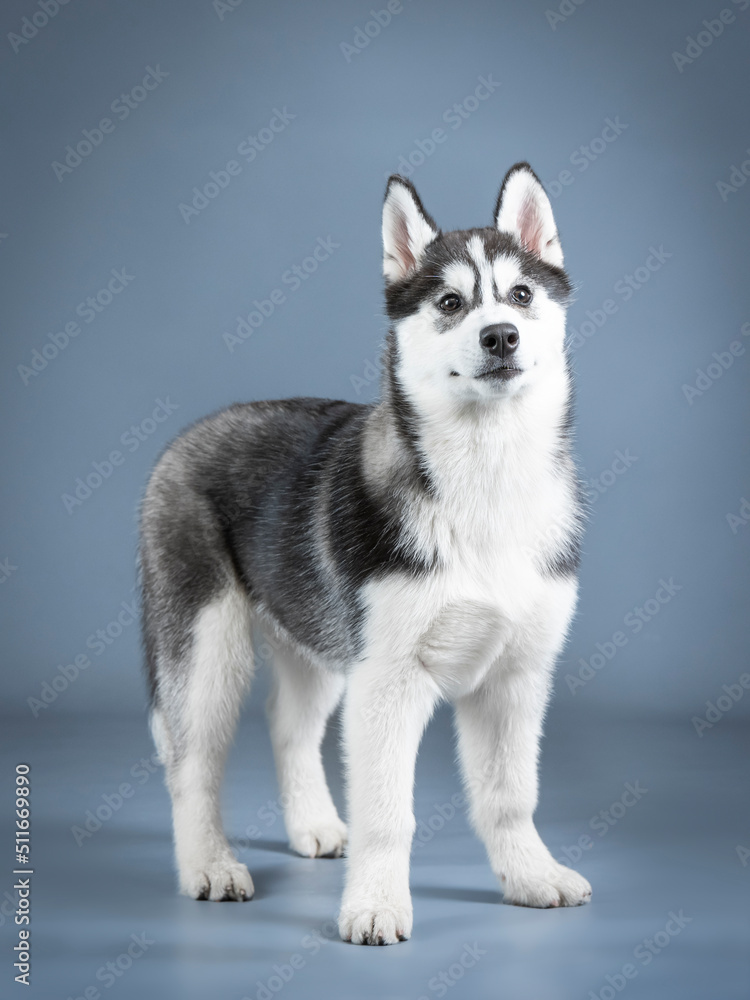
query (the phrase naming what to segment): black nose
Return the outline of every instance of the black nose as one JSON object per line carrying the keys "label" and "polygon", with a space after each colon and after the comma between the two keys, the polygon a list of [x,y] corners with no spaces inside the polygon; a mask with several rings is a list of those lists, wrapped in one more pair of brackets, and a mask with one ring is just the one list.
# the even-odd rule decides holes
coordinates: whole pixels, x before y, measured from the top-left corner
{"label": "black nose", "polygon": [[504,359],[510,357],[516,350],[520,340],[519,332],[514,324],[505,322],[488,326],[482,329],[480,333],[480,344],[491,355]]}

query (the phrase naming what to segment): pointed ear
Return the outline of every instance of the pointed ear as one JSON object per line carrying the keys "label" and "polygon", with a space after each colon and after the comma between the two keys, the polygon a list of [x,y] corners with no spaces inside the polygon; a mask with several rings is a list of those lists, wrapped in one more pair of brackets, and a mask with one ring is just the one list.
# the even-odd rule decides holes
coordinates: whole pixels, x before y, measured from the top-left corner
{"label": "pointed ear", "polygon": [[416,269],[426,247],[440,234],[433,220],[425,210],[415,189],[409,181],[398,175],[392,175],[389,179],[384,203],[382,227],[384,252],[383,269],[387,282],[400,280]]}
{"label": "pointed ear", "polygon": [[548,263],[560,267],[563,263],[563,254],[549,199],[540,181],[527,163],[517,163],[507,173],[500,191],[495,210],[495,224],[498,229],[511,234],[529,251]]}

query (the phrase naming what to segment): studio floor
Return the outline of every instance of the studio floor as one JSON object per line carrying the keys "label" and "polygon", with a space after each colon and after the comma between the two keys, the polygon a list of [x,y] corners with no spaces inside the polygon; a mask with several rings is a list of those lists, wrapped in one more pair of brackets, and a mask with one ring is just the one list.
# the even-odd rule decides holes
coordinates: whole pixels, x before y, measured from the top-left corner
{"label": "studio floor", "polygon": [[[544,911],[505,906],[483,851],[462,810],[449,713],[443,708],[431,723],[419,754],[415,800],[418,831],[412,857],[413,939],[393,947],[358,947],[340,942],[334,926],[344,869],[342,860],[307,860],[287,849],[266,727],[256,700],[245,716],[229,765],[225,791],[226,829],[255,880],[256,896],[249,904],[198,902],[176,895],[172,864],[168,801],[161,772],[151,763],[152,748],[144,717],[92,717],[49,712],[38,719],[4,719],[3,773],[10,783],[17,762],[29,761],[33,785],[32,988],[25,992],[13,982],[12,828],[6,828],[2,913],[4,962],[2,996],[205,1000],[267,1000],[281,993],[285,1000],[416,1000],[434,997],[525,1000],[641,998],[715,1000],[750,998],[750,814],[747,793],[747,732],[728,715],[699,738],[689,719],[595,717],[593,710],[551,708],[544,745],[539,827],[555,857],[572,859],[593,884],[593,902],[585,907]],[[335,724],[324,747],[332,789],[339,804],[342,800]]]}

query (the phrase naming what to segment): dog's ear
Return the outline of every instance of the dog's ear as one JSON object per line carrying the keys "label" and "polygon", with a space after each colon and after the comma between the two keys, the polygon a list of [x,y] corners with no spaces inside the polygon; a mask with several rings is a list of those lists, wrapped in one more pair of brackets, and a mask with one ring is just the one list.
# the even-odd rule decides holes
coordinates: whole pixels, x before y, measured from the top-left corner
{"label": "dog's ear", "polygon": [[495,223],[498,230],[512,234],[526,249],[550,264],[561,267],[563,263],[563,254],[549,199],[540,181],[528,164],[522,162],[513,166],[506,175],[499,194],[495,210]]}
{"label": "dog's ear", "polygon": [[387,282],[400,280],[416,269],[426,247],[440,234],[433,220],[425,210],[415,189],[409,181],[398,175],[392,175],[389,179],[384,203],[382,227],[384,252],[383,269]]}

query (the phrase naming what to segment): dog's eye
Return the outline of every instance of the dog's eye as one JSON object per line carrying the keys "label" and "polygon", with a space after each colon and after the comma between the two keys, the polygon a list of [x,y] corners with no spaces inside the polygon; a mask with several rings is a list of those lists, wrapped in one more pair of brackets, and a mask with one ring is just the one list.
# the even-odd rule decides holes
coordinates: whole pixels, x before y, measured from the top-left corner
{"label": "dog's eye", "polygon": [[456,312],[462,305],[462,301],[458,295],[454,294],[448,294],[441,299],[438,304],[441,310],[448,313]]}
{"label": "dog's eye", "polygon": [[530,304],[533,297],[532,293],[528,287],[524,286],[515,286],[511,291],[511,298],[513,302],[524,306]]}

